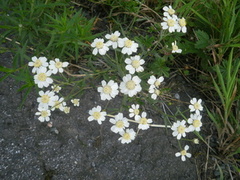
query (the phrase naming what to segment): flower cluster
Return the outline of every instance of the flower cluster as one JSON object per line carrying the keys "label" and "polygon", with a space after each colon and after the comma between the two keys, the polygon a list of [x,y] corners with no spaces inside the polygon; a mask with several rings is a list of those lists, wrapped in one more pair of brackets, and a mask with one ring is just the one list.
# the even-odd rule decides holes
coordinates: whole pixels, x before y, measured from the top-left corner
{"label": "flower cluster", "polygon": [[[101,101],[110,100],[116,97],[120,93],[132,97],[136,95],[142,91],[141,80],[139,73],[144,71],[145,60],[140,55],[136,54],[139,46],[136,42],[127,38],[128,37],[121,38],[119,30],[112,33],[105,35],[105,39],[101,38],[97,38],[90,44],[93,49],[92,54],[96,56],[98,54],[103,56],[106,55],[108,59],[110,56],[105,54],[112,49],[116,52],[110,54],[116,56],[110,60],[116,64],[120,61],[125,61],[125,70],[124,67],[119,68],[127,73],[122,72],[118,74],[122,77],[119,83],[111,79],[108,81],[102,80],[100,86],[96,89],[100,93]],[[187,133],[196,131],[199,132],[202,125],[200,111],[204,110],[201,104],[201,99],[194,98],[190,101],[191,105],[189,107],[191,113],[189,120],[177,120],[172,126],[154,125],[152,119],[148,118],[146,112],[140,112],[139,108],[139,104],[132,104],[129,110],[129,118],[124,117],[123,113],[118,113],[115,115],[111,115],[104,111],[103,111],[101,106],[97,106],[89,110],[89,114],[88,121],[96,121],[101,125],[106,119],[106,117],[110,117],[109,122],[112,124],[111,131],[120,135],[119,141],[122,143],[129,143],[135,139],[139,130],[146,130],[150,128],[150,126],[171,128],[173,136],[180,140],[185,137]],[[164,12],[163,22],[161,23],[162,29],[168,29],[169,33],[176,32],[187,33],[186,22],[185,18],[178,18],[174,9],[170,6],[166,6],[163,8]],[[147,82],[149,86],[148,92],[153,100],[156,100],[161,93],[161,88],[164,80],[163,76],[158,77],[151,75]],[[182,161],[186,161],[186,157],[190,158],[191,154],[187,152],[190,146],[186,145],[182,151],[175,154],[177,157],[181,156]],[[178,48],[177,42],[175,40],[172,44],[172,53],[180,53],[183,51]],[[137,131],[130,127],[130,122],[137,123]],[[193,139],[194,143],[198,144],[198,139]],[[119,54],[121,54],[121,58],[119,58]]]}
{"label": "flower cluster", "polygon": [[147,117],[147,113],[143,111],[140,115],[139,104],[133,104],[129,109],[129,116],[130,118],[134,118],[134,120],[124,117],[123,113],[119,113],[115,116],[109,115],[104,111],[103,112],[101,106],[99,106],[95,107],[90,110],[89,111],[89,115],[88,120],[91,121],[95,120],[96,121],[101,125],[104,120],[105,122],[105,120],[107,116],[111,117],[108,121],[112,124],[111,131],[120,135],[119,142],[120,140],[122,144],[127,143],[127,144],[134,140],[137,134],[134,130],[133,128],[129,129],[130,123],[128,122],[133,122],[138,124],[138,130],[136,131],[143,130],[147,130],[152,122],[152,119],[148,118]]}
{"label": "flower cluster", "polygon": [[[52,83],[54,83],[52,76],[58,73],[63,73],[63,68],[67,67],[70,64],[67,62],[61,62],[57,57],[53,60],[48,61],[46,57],[41,57],[37,58],[35,55],[30,62],[28,64],[32,69],[32,73],[35,74],[34,77],[34,81],[37,86],[42,89],[39,92],[39,97],[37,98],[38,106],[38,110],[39,111],[34,114],[40,117],[37,118],[42,122],[46,121],[50,121],[51,112],[57,109],[66,113],[70,113],[70,107],[66,106],[66,101],[65,103],[64,98],[57,95],[61,89],[61,87],[55,84]],[[74,105],[75,106],[79,106],[79,99],[72,99],[71,101]],[[51,85],[49,84],[53,84],[49,90],[43,90],[43,88],[47,88]]]}
{"label": "flower cluster", "polygon": [[[171,128],[173,130],[172,135],[178,139],[179,141],[182,137],[186,137],[186,133],[192,132],[195,131],[199,132],[202,125],[201,118],[202,120],[202,117],[199,112],[203,110],[203,106],[201,105],[202,101],[201,99],[197,100],[198,99],[194,98],[190,100],[191,105],[189,105],[190,113],[190,117],[187,121],[185,120],[174,122]],[[190,147],[186,145],[184,149],[180,153],[176,153],[176,155],[177,157],[181,155],[182,162],[186,160],[185,156],[189,157],[190,159],[191,155],[192,154],[186,152],[189,148]],[[193,114],[190,112],[194,112],[194,114]]]}
{"label": "flower cluster", "polygon": [[95,48],[93,50],[93,55],[97,55],[98,53],[101,55],[105,55],[108,50],[109,52],[109,47],[111,47],[114,49],[119,48],[117,47],[122,48],[121,51],[122,54],[126,54],[130,55],[137,52],[138,44],[131,40],[125,37],[126,38],[120,38],[120,32],[118,31],[113,32],[115,33],[105,35],[105,37],[108,41],[105,43],[104,44],[104,39],[100,38],[96,38],[91,45],[91,47]]}
{"label": "flower cluster", "polygon": [[[108,83],[104,79],[101,83],[101,87],[98,87],[98,92],[100,93],[101,99],[102,100],[110,100],[116,96],[120,92],[131,97],[132,97],[142,90],[142,88],[140,84],[141,80],[137,75],[133,75],[137,72],[142,72],[145,70],[142,66],[145,62],[139,55],[136,55],[132,56],[126,57],[124,62],[126,63],[125,69],[130,73],[122,77],[122,81],[119,85],[111,79]],[[124,55],[130,55],[137,52],[137,49],[139,45],[135,42],[131,40],[126,37],[122,38],[120,38],[120,34],[121,35],[119,31],[116,31],[113,33],[105,35],[107,41],[105,44],[104,39],[100,38],[96,38],[91,44],[91,47],[93,47],[93,52],[92,50],[93,55],[98,55],[96,54],[104,55],[109,51],[111,47],[115,50],[115,49],[120,48],[121,53]]]}
{"label": "flower cluster", "polygon": [[[112,60],[114,64],[120,64],[117,62],[121,61],[125,63],[119,74],[121,78],[120,82],[116,82],[111,79],[108,81],[102,80],[100,86],[96,89],[100,93],[100,97],[102,101],[114,99],[119,93],[132,97],[135,96],[142,91],[141,80],[140,76],[144,69],[145,60],[137,53],[139,44],[132,40],[126,37],[120,38],[121,34],[118,30],[110,34],[106,34],[105,38],[97,38],[91,43],[92,53],[94,56],[98,55],[110,57],[106,53],[112,49],[115,50],[115,56]],[[160,127],[171,128],[173,136],[180,140],[186,137],[187,133],[201,130],[202,123],[201,120],[202,117],[200,113],[203,110],[202,101],[201,99],[192,98],[189,107],[191,115],[187,120],[178,120],[172,124],[172,126],[152,124],[154,120],[150,119],[145,111],[141,112],[139,104],[132,104],[128,110],[129,114],[129,118],[125,117],[123,113],[119,112],[115,115],[110,115],[98,105],[89,110],[88,115],[89,113],[88,121],[96,121],[100,126],[109,116],[109,121],[112,125],[110,130],[120,136],[118,139],[122,144],[128,144],[134,140],[140,130],[146,130],[152,127]],[[40,88],[39,95],[37,99],[38,105],[38,110],[35,114],[41,122],[50,121],[51,112],[57,109],[66,113],[66,114],[70,112],[70,107],[68,107],[64,98],[58,95],[61,89],[61,87],[55,83],[53,76],[60,72],[63,76],[64,69],[70,64],[67,62],[63,62],[56,58],[53,60],[49,60],[45,57],[39,57],[34,56],[28,64],[32,68],[32,72],[34,75],[34,83]],[[170,6],[163,7],[164,13],[163,21],[161,25],[164,30],[168,29],[169,33],[178,32],[186,33],[187,31],[185,18],[178,18],[174,9]],[[152,99],[155,100],[161,95],[161,88],[164,80],[163,76],[158,77],[151,75],[147,82],[149,86],[147,91]],[[185,161],[187,156],[190,159],[191,155],[188,151],[190,146],[186,145],[183,149],[175,154],[176,157],[181,156],[181,160]],[[172,53],[181,53],[182,49],[179,49],[176,40],[172,44]],[[75,106],[79,106],[79,99],[71,99],[72,104]],[[134,128],[130,128],[130,122],[135,123],[137,128],[135,131]],[[198,139],[194,139],[193,142],[197,145],[199,143]],[[119,58],[119,54],[122,56]],[[51,84],[51,90],[49,87]]]}
{"label": "flower cluster", "polygon": [[163,8],[164,12],[164,16],[163,18],[164,22],[161,23],[162,28],[165,29],[169,29],[167,30],[171,33],[177,31],[177,32],[181,32],[185,33],[187,32],[186,23],[187,25],[185,18],[177,18],[179,17],[175,14],[175,10],[171,7],[173,6],[164,6]]}
{"label": "flower cluster", "polygon": [[[125,69],[129,73],[122,77],[122,82],[118,83],[111,80],[107,82],[102,79],[101,86],[97,89],[100,94],[102,100],[110,100],[115,97],[120,92],[131,97],[135,96],[138,93],[142,91],[141,82],[142,81],[138,75],[135,75],[135,73],[143,72],[145,67],[141,66],[146,62],[138,55],[133,55],[135,56],[126,57],[124,62],[126,63]],[[97,56],[98,52],[101,55],[105,55],[107,51],[109,51],[111,46],[115,51],[119,46],[122,54],[130,55],[134,52],[135,54],[137,51],[138,44],[133,41],[126,38],[120,38],[120,34],[118,30],[111,34],[108,34],[104,37],[109,40],[104,44],[104,39],[96,38],[91,45],[94,48],[92,54]],[[160,94],[159,87],[161,83],[165,78],[161,77],[157,79],[155,76],[151,76],[148,82],[150,86],[149,89],[149,93],[153,95],[151,95],[152,99],[157,99],[157,96]]]}
{"label": "flower cluster", "polygon": [[[186,33],[187,31],[186,25],[186,21],[185,18],[178,18],[176,14],[175,15],[175,10],[171,7],[173,6],[164,6],[163,8],[164,12],[164,16],[163,18],[164,22],[161,23],[162,29],[169,29],[167,30],[171,33],[177,31],[177,32],[181,32]],[[172,43],[172,53],[181,53],[182,51],[182,49],[179,49],[176,42],[177,41],[173,42]]]}
{"label": "flower cluster", "polygon": [[149,86],[150,84],[149,90],[148,90],[151,95],[151,98],[155,100],[158,98],[156,97],[160,95],[160,91],[159,88],[161,84],[164,80],[164,77],[162,76],[158,78],[157,78],[153,75],[151,76],[150,77],[148,81]]}

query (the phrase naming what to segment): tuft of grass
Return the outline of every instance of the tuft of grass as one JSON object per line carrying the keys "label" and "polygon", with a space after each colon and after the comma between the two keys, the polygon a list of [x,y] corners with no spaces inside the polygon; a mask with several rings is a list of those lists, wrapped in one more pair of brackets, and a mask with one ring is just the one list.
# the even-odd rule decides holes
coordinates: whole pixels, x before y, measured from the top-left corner
{"label": "tuft of grass", "polygon": [[76,12],[76,10],[67,10],[67,7],[64,7],[62,14],[55,13],[54,16],[46,14],[49,19],[48,23],[43,31],[44,33],[48,34],[50,39],[45,49],[43,49],[43,52],[48,51],[51,56],[58,57],[68,57],[73,60],[78,61],[80,57],[81,51],[85,51],[88,45],[87,41],[88,42],[95,38],[98,35],[92,35],[91,31],[92,31],[95,19],[93,18],[89,20],[83,16],[83,13],[81,9]]}
{"label": "tuft of grass", "polygon": [[209,116],[214,122],[218,132],[219,144],[219,152],[221,156],[227,159],[230,158],[239,153],[240,141],[240,127],[239,106],[238,106],[240,99],[239,92],[238,90],[240,86],[239,78],[240,58],[234,59],[233,58],[234,47],[230,52],[228,60],[226,60],[226,64],[218,64],[213,67],[216,73],[215,75],[212,75],[212,79],[214,87],[221,101],[221,106],[217,105],[215,108],[217,113],[213,113],[208,111]]}
{"label": "tuft of grass", "polygon": [[[237,176],[240,172],[236,170],[239,168],[240,144],[240,112],[239,108],[240,96],[239,90],[240,86],[239,70],[240,68],[240,56],[239,52],[240,42],[240,24],[238,23],[240,19],[240,5],[238,0],[218,0],[208,1],[204,0],[196,1],[182,1],[179,3],[183,5],[180,10],[184,14],[190,14],[191,16],[189,24],[196,39],[193,47],[189,46],[192,42],[188,40],[185,40],[186,48],[200,58],[200,62],[196,60],[196,66],[201,71],[209,75],[210,78],[202,78],[202,83],[208,83],[208,89],[204,90],[208,97],[208,101],[212,103],[213,105],[212,109],[207,111],[210,118],[214,124],[217,131],[217,140],[218,144],[216,148],[217,152],[212,154],[219,160],[231,165],[233,167],[237,167],[233,173]],[[226,172],[221,170],[219,165],[221,177],[233,177]],[[200,74],[199,77],[194,78],[201,78]]]}
{"label": "tuft of grass", "polygon": [[1,20],[4,25],[0,25],[0,28],[4,29],[4,33],[2,34],[2,38],[6,37],[13,38],[13,42],[17,42],[22,45],[25,44],[30,47],[34,47],[34,55],[41,55],[44,51],[45,56],[56,57],[64,59],[79,61],[79,53],[82,49],[84,51],[89,42],[97,36],[92,35],[92,30],[94,26],[95,18],[87,19],[80,8],[73,8],[69,0],[63,0],[55,2],[47,1],[30,1],[24,0],[21,4],[11,0],[1,2],[2,11]]}
{"label": "tuft of grass", "polygon": [[24,0],[20,3],[13,0],[0,1],[1,13],[0,20],[1,22],[0,27],[2,31],[0,38],[0,43],[6,43],[6,39],[8,42],[9,51],[13,53],[13,60],[12,67],[8,68],[1,66],[0,71],[4,72],[5,74],[0,80],[3,80],[10,76],[18,81],[23,82],[23,86],[19,90],[25,90],[25,98],[29,93],[33,89],[34,85],[30,71],[26,66],[31,56],[45,56],[51,59],[57,57],[64,61],[73,62],[79,62],[83,60],[83,52],[88,51],[89,41],[91,41],[99,34],[93,35],[92,31],[94,29],[96,17],[88,18],[86,17],[81,8],[75,6],[68,0],[53,1],[49,0],[43,1],[34,1]]}

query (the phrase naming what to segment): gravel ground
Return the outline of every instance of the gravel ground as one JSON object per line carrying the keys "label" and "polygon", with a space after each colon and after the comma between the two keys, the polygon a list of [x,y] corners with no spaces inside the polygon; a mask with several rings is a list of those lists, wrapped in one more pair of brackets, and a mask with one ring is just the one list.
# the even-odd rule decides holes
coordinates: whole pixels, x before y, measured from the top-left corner
{"label": "gravel ground", "polygon": [[[23,93],[16,90],[21,86],[9,77],[0,84],[0,107],[1,111],[0,116],[0,179],[5,180],[47,179],[60,180],[125,180],[129,179],[152,180],[170,180],[175,179],[182,180],[193,180],[198,179],[197,167],[196,162],[199,160],[193,155],[200,151],[200,146],[191,147],[193,158],[189,159],[185,162],[175,157],[175,153],[179,151],[176,139],[172,137],[170,130],[155,128],[145,131],[141,131],[137,137],[132,143],[123,145],[118,141],[119,135],[115,134],[110,131],[111,124],[105,121],[101,126],[94,122],[89,122],[87,119],[89,109],[97,105],[106,105],[100,99],[99,95],[94,89],[86,92],[80,98],[80,107],[71,107],[70,115],[56,110],[52,115],[53,128],[48,127],[46,123],[41,123],[34,114],[37,110],[37,92],[31,92],[22,108],[18,108],[23,98]],[[0,54],[0,65],[8,67],[11,65],[11,53]],[[121,98],[117,97],[108,104],[108,107],[115,108],[119,108],[121,104]],[[179,89],[180,98],[182,92]],[[4,73],[0,72],[1,78]]]}

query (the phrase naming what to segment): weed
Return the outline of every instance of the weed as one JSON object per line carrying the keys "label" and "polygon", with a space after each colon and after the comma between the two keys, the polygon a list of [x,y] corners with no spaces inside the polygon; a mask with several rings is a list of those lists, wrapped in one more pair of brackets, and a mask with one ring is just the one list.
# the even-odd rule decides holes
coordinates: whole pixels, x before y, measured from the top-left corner
{"label": "weed", "polygon": [[[239,35],[240,27],[238,22],[240,17],[239,1],[235,0],[225,1],[227,0],[213,1],[206,1],[203,0],[199,1],[182,1],[183,5],[180,11],[188,9],[183,13],[192,13],[193,15],[191,19],[192,21],[191,25],[194,29],[194,33],[197,40],[193,47],[197,48],[192,52],[201,58],[200,66],[197,65],[203,73],[209,74],[211,78],[202,79],[208,82],[208,89],[204,91],[207,95],[211,94],[209,98],[213,104],[213,110],[208,110],[208,115],[215,125],[218,136],[218,141],[217,154],[213,153],[221,161],[232,164],[232,166],[239,166],[239,163],[237,159],[239,156],[240,137],[239,104],[239,63],[240,65],[238,48],[240,47],[240,37]],[[221,176],[225,175],[227,177],[229,176],[223,172],[218,165],[218,167],[221,171]],[[185,41],[186,45],[191,44],[191,41]],[[218,94],[212,94],[212,89]],[[234,173],[238,174],[238,170]],[[214,103],[213,101],[218,101]]]}

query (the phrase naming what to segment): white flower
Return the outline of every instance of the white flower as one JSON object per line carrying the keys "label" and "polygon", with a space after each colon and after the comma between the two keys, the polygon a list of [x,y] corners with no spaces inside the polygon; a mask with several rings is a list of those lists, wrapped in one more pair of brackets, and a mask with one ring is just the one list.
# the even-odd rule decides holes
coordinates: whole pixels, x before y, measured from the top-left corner
{"label": "white flower", "polygon": [[172,16],[163,17],[164,22],[161,23],[162,28],[164,29],[168,29],[170,33],[175,32],[175,31],[178,27],[179,26],[178,23],[178,19],[176,15],[172,15]]}
{"label": "white flower", "polygon": [[29,65],[27,66],[31,66],[33,67],[32,72],[32,73],[36,73],[39,68],[44,67],[48,67],[48,66],[47,58],[45,57],[40,57],[38,58],[35,56],[31,58],[33,60],[27,64]]}
{"label": "white flower", "polygon": [[107,46],[112,46],[114,50],[115,49],[118,47],[118,42],[120,39],[119,40],[120,32],[118,31],[113,32],[115,33],[105,35],[105,38],[110,40],[106,42]]}
{"label": "white flower", "polygon": [[48,70],[48,72],[46,67],[42,67],[37,70],[37,74],[35,75],[34,76],[34,80],[35,84],[37,84],[39,88],[48,87],[49,85],[49,84],[53,83],[52,77],[51,79],[50,77],[52,72],[50,71],[52,70]]}
{"label": "white flower", "polygon": [[196,100],[198,99],[194,98],[190,100],[191,105],[189,105],[190,112],[194,112],[195,110],[195,113],[200,114],[200,110],[201,112],[203,110],[203,106],[201,105],[202,101],[202,99]]}
{"label": "white flower", "polygon": [[146,112],[142,112],[141,116],[135,117],[135,120],[139,123],[138,128],[139,129],[145,130],[149,128],[150,127],[149,123],[152,123],[152,119],[148,119],[146,118],[147,114]]}
{"label": "white flower", "polygon": [[65,114],[69,114],[70,112],[70,107],[65,106],[63,110]]}
{"label": "white flower", "polygon": [[47,109],[50,106],[54,106],[55,103],[54,102],[57,98],[58,97],[54,95],[56,94],[52,91],[49,91],[49,90],[45,92],[43,91],[39,91],[40,98],[39,96],[37,99],[38,104],[39,102],[39,106],[43,107]]}
{"label": "white flower", "polygon": [[142,87],[140,85],[141,79],[137,76],[132,77],[130,74],[127,74],[127,75],[123,77],[123,82],[120,83],[120,90],[123,94],[127,94],[130,97],[132,97],[142,90]]}
{"label": "white flower", "polygon": [[133,41],[132,41],[127,38],[123,38],[119,40],[118,44],[120,48],[123,48],[121,52],[123,53],[121,54],[126,54],[130,55],[134,52],[135,53],[137,52],[138,44]]}
{"label": "white flower", "polygon": [[125,59],[125,63],[128,65],[124,68],[126,68],[126,70],[128,70],[130,74],[134,74],[136,70],[136,72],[141,72],[145,69],[140,65],[142,65],[146,62],[142,59],[140,59],[140,56],[136,55],[137,56],[133,56],[129,58],[127,58]]}
{"label": "white flower", "polygon": [[114,119],[112,118],[111,117],[109,121],[113,124],[115,124],[111,127],[111,131],[115,132],[113,133],[118,133],[122,131],[124,131],[125,127],[129,127],[129,123],[127,118],[123,117],[123,114],[122,113],[118,113],[117,116],[116,114]]}
{"label": "white flower", "polygon": [[64,111],[65,105],[66,107],[66,102],[64,102],[64,98],[62,96],[60,99],[58,95],[56,99],[54,102],[54,104],[51,110],[54,111],[56,109],[60,109],[58,110]]}
{"label": "white flower", "polygon": [[139,110],[139,104],[132,104],[130,109],[129,110],[129,117],[134,117],[139,116],[140,111]]}
{"label": "white flower", "polygon": [[171,7],[173,6],[167,6],[169,7],[165,6],[164,5],[163,10],[166,11],[162,14],[165,16],[169,16],[174,14],[175,12],[175,10]]}
{"label": "white flower", "polygon": [[95,107],[90,110],[89,111],[90,116],[88,117],[88,121],[92,121],[95,120],[99,123],[97,124],[102,124],[102,121],[104,121],[106,117],[106,112],[102,111],[104,112],[101,111],[101,106],[96,106],[98,107]]}
{"label": "white flower", "polygon": [[111,79],[108,83],[104,80],[101,82],[102,86],[97,88],[98,92],[100,92],[101,100],[109,100],[113,98],[115,98],[116,94],[117,96],[119,92],[118,88],[118,84],[116,83],[112,80]]}
{"label": "white flower", "polygon": [[135,139],[136,133],[133,129],[126,129],[126,131],[122,131],[119,133],[122,137],[119,138],[119,140],[120,140],[122,144],[127,143],[127,144],[131,142],[131,141]]}
{"label": "white flower", "polygon": [[62,62],[57,58],[54,59],[56,60],[51,60],[50,62],[49,69],[51,69],[53,74],[57,74],[58,72],[63,73],[63,68],[67,67],[69,64],[68,62]]}
{"label": "white flower", "polygon": [[52,90],[57,93],[59,93],[59,92],[61,89],[61,87],[57,85],[53,85],[52,87],[51,85]]}
{"label": "white flower", "polygon": [[185,33],[187,32],[186,23],[187,25],[185,18],[180,18],[182,19],[178,19],[178,23],[179,25],[177,29],[177,32],[181,32],[181,30],[184,34]]}
{"label": "white flower", "polygon": [[180,121],[174,122],[173,126],[171,128],[173,131],[172,135],[175,137],[176,135],[178,140],[182,138],[180,137],[184,137],[186,136],[186,132],[189,132],[189,129],[187,128],[185,124],[187,123],[185,122],[187,121],[184,120]]}
{"label": "white flower", "polygon": [[99,38],[95,38],[97,39],[94,39],[94,41],[91,45],[91,47],[92,47],[94,48],[92,53],[94,54],[92,55],[97,55],[99,53],[101,55],[105,55],[106,53],[109,49],[107,45],[107,44],[104,43],[104,39]]}
{"label": "white flower", "polygon": [[147,81],[150,86],[149,90],[151,88],[159,88],[159,87],[164,80],[164,77],[162,76],[157,79],[154,75],[151,75],[148,81]]}
{"label": "white flower", "polygon": [[181,53],[182,51],[182,49],[179,49],[176,43],[176,41],[172,43],[172,53]]}
{"label": "white flower", "polygon": [[45,121],[49,121],[50,119],[51,114],[50,110],[40,106],[39,108],[38,106],[38,111],[40,111],[35,113],[35,115],[41,116],[37,119],[39,119],[39,121],[44,122]]}
{"label": "white flower", "polygon": [[196,113],[197,114],[191,114],[189,120],[188,118],[188,122],[190,125],[189,127],[190,131],[194,131],[194,130],[199,132],[202,125],[201,119],[202,117],[201,115]]}
{"label": "white flower", "polygon": [[184,161],[186,161],[186,157],[190,158],[192,155],[186,151],[190,148],[189,147],[187,144],[184,148],[185,149],[180,152],[178,152],[174,155],[177,157],[181,156],[181,160]]}
{"label": "white flower", "polygon": [[160,90],[155,87],[156,86],[152,85],[149,87],[149,91],[147,91],[151,94],[151,98],[155,100],[156,100],[160,93]]}
{"label": "white flower", "polygon": [[160,90],[158,89],[161,84],[164,80],[164,77],[162,76],[158,78],[157,78],[153,75],[151,75],[147,82],[148,82],[149,86],[150,84],[149,90],[148,90],[151,95],[151,98],[155,100],[156,100],[160,93]]}
{"label": "white flower", "polygon": [[72,102],[74,106],[79,106],[79,99],[72,99],[71,102]]}

